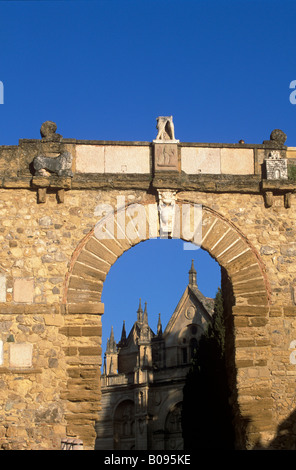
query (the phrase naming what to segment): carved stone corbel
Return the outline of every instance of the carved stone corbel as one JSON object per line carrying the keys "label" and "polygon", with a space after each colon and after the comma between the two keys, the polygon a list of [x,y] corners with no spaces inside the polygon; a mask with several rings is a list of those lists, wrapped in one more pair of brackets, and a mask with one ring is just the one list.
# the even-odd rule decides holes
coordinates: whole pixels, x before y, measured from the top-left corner
{"label": "carved stone corbel", "polygon": [[45,203],[46,201],[46,195],[47,189],[46,187],[44,188],[38,188],[37,193],[37,197],[38,203]]}
{"label": "carved stone corbel", "polygon": [[264,194],[265,203],[266,207],[272,207],[273,203],[273,192],[271,191],[266,191]]}
{"label": "carved stone corbel", "polygon": [[293,192],[286,192],[284,195],[284,204],[285,208],[289,208],[291,207],[292,193]]}
{"label": "carved stone corbel", "polygon": [[46,203],[47,190],[50,188],[56,192],[57,202],[62,203],[64,202],[64,198],[65,190],[71,189],[72,179],[70,178],[65,178],[54,176],[44,177],[40,177],[36,176],[32,178],[32,183],[33,187],[37,188],[37,203]]}

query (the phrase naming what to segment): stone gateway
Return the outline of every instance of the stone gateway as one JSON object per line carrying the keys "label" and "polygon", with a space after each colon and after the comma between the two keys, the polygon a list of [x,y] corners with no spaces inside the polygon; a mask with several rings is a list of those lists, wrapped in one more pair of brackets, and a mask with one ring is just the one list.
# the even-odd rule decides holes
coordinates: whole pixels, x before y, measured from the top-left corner
{"label": "stone gateway", "polygon": [[[231,403],[237,449],[294,449],[296,440],[295,421],[296,268],[295,169],[296,148],[285,146],[286,135],[278,129],[261,143],[186,143],[175,140],[171,119],[154,142],[119,142],[100,140],[89,141],[66,138],[57,133],[55,123],[43,123],[40,139],[20,139],[18,145],[0,146],[0,230],[1,250],[0,273],[0,448],[5,449],[60,449],[62,444],[95,449],[96,430],[102,411],[104,378],[101,374],[101,316],[104,312],[101,295],[105,279],[111,267],[122,253],[153,236],[171,237],[175,224],[179,224],[179,238],[193,242],[196,227],[190,223],[185,231],[182,208],[185,204],[191,214],[199,206],[201,215],[200,245],[221,265],[226,331],[227,375],[232,392]],[[40,155],[50,170],[35,172],[34,161]],[[118,421],[133,414],[133,407],[118,407]],[[56,170],[56,158],[66,154],[66,172]],[[141,210],[141,219],[130,201],[136,201]],[[113,234],[108,230],[110,218],[115,221]],[[109,209],[99,215],[97,208],[104,205]],[[177,410],[172,409],[172,415],[168,422],[173,423]],[[266,174],[269,162],[275,171]],[[165,212],[158,211],[160,204],[165,204]],[[146,361],[150,360],[149,347],[146,351]],[[148,230],[138,230],[140,222]],[[162,398],[155,394],[155,403]]]}
{"label": "stone gateway", "polygon": [[102,409],[96,427],[97,434],[96,449],[101,450],[176,450],[183,449],[183,441],[181,423],[181,411],[185,381],[198,341],[212,319],[214,300],[203,296],[196,284],[196,271],[192,262],[189,274],[189,282],[181,298],[166,327],[163,332],[160,314],[156,333],[149,327],[147,305],[143,308],[140,300],[136,321],[127,337],[124,323],[120,340],[116,345],[113,329],[108,340],[103,373],[101,377]]}

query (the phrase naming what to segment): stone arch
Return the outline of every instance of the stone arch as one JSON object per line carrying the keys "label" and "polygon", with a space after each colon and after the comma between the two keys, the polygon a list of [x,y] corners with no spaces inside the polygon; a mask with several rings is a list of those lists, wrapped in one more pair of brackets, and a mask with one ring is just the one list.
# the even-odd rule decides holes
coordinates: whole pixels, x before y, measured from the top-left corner
{"label": "stone arch", "polygon": [[[269,286],[263,263],[257,251],[235,225],[216,212],[204,206],[202,214],[202,236],[201,247],[205,250],[224,268],[231,279],[236,305],[264,305],[269,304]],[[139,236],[129,237],[122,225],[117,222],[116,215],[124,212],[127,208],[123,208],[117,214],[113,213],[101,223],[107,225],[106,234],[110,233],[110,238],[98,239],[95,232],[95,228],[90,231],[77,247],[72,257],[65,282],[64,289],[63,303],[67,305],[86,302],[91,303],[97,303],[101,301],[101,295],[104,281],[110,268],[118,258],[127,250],[133,246],[149,238],[149,222],[151,222],[148,206],[142,206],[145,210],[145,229]],[[126,225],[135,226],[130,213],[126,219]],[[107,228],[114,222],[115,228],[115,239]],[[154,231],[153,235],[159,237],[159,225]],[[187,241],[193,241],[184,237],[179,237]],[[262,297],[260,303],[258,304],[258,297]]]}
{"label": "stone arch", "polygon": [[[235,395],[233,399],[237,404],[236,414],[237,430],[237,446],[251,448],[260,437],[271,428],[272,415],[269,380],[265,380],[263,398],[261,392],[254,402],[254,391],[253,377],[265,375],[268,364],[268,339],[267,329],[269,310],[269,286],[263,263],[258,253],[246,236],[231,222],[210,208],[202,206],[202,234],[201,247],[209,253],[219,264],[223,270],[226,281],[232,292],[231,298],[228,303],[232,323],[233,341],[230,352],[233,371],[232,384]],[[111,267],[122,254],[133,246],[151,237],[159,237],[160,229],[158,222],[156,204],[136,206],[132,205],[124,207],[115,213],[111,211],[107,216],[102,218],[99,223],[80,243],[73,254],[65,281],[63,301],[65,314],[99,315],[103,313],[103,306],[100,301],[104,281]],[[110,237],[98,238],[96,231],[97,227]],[[193,236],[188,238],[181,236],[184,241],[193,241]],[[98,407],[100,402],[99,391],[97,397]],[[141,214],[137,220],[136,210]],[[265,410],[261,417],[259,409]],[[100,347],[96,352],[100,357]],[[98,358],[98,375],[100,365]],[[82,326],[79,334],[84,330]]]}

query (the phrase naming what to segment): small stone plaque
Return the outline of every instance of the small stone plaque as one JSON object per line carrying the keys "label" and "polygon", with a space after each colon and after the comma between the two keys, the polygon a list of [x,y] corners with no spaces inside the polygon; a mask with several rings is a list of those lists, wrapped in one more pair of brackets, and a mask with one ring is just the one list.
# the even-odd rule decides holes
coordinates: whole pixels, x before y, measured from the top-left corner
{"label": "small stone plaque", "polygon": [[155,153],[154,152],[155,158],[155,170],[162,171],[178,171],[178,149],[177,144],[168,143],[164,143],[158,144],[158,143],[154,145]]}
{"label": "small stone plaque", "polygon": [[34,283],[33,279],[18,278],[20,279],[15,279],[14,284],[14,301],[20,303],[31,303],[33,302],[34,292]]}
{"label": "small stone plaque", "polygon": [[9,359],[10,363],[10,367],[19,368],[27,368],[32,367],[32,361],[33,345],[30,343],[11,343],[10,346],[10,355]]}

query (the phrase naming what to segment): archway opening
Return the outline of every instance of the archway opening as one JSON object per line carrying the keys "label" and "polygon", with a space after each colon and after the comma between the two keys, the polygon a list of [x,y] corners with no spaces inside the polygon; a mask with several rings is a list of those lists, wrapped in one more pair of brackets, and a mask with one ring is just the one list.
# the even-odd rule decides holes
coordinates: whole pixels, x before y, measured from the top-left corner
{"label": "archway opening", "polygon": [[[258,439],[258,435],[265,430],[253,406],[253,399],[249,391],[254,373],[260,374],[267,361],[261,359],[263,350],[261,344],[255,340],[267,334],[266,325],[269,308],[269,288],[263,264],[258,253],[249,241],[232,223],[210,209],[203,206],[202,213],[202,239],[200,245],[221,266],[222,284],[226,305],[227,331],[228,368],[227,372],[232,390],[232,407],[235,411],[235,429],[238,448],[250,448]],[[102,292],[108,274],[115,262],[120,259],[125,252],[132,252],[137,245],[144,245],[150,237],[145,233],[129,239],[123,228],[118,239],[98,238],[93,229],[81,242],[73,254],[65,284],[64,299],[66,312],[73,314],[88,313],[85,319],[91,327],[96,322],[99,331],[101,323],[100,315],[103,313]],[[133,363],[133,373],[125,378],[127,384],[134,373],[139,383],[143,384],[153,369],[152,365],[155,355],[152,347],[148,347],[147,339],[153,336],[147,320],[149,311],[139,306],[137,313],[141,327],[141,338],[137,329],[133,330],[134,338],[139,341],[140,356],[139,362]],[[113,333],[110,345],[109,363],[107,368],[111,373],[99,382],[97,409],[104,408],[104,388],[107,382],[113,386],[121,382],[122,376],[114,377],[113,371],[117,370],[116,357],[116,345]],[[140,414],[137,420],[139,427],[135,434],[146,432],[147,415],[141,414],[142,407],[147,405],[147,395],[143,390],[135,399]],[[179,357],[180,342],[175,354],[170,354],[171,359],[170,368]],[[85,348],[77,348],[78,355],[92,354],[93,349]],[[159,404],[163,401],[161,394],[155,390],[153,401]],[[160,426],[158,430],[158,443],[163,443],[164,428]],[[139,278],[146,269],[137,263],[135,270]],[[158,362],[164,359],[164,349],[159,348]],[[187,319],[191,316],[189,304],[184,313]],[[93,329],[84,327],[82,330],[92,335]],[[159,271],[160,262],[158,258],[155,264],[155,270]],[[191,285],[197,275],[191,271]],[[180,398],[174,396],[174,401],[168,405],[173,406]],[[112,296],[118,296],[118,289],[113,289]],[[162,327],[157,325],[157,339]],[[200,321],[201,316],[194,312],[194,317]],[[249,353],[249,343],[253,347],[251,357]],[[141,443],[148,442],[150,437],[146,436]],[[183,237],[190,243],[191,237]],[[188,250],[190,260],[193,251]],[[162,367],[161,363],[156,363],[156,367]],[[270,417],[271,408],[266,411]],[[170,244],[176,240],[166,240]],[[162,282],[158,282],[158,287],[162,287]],[[178,338],[186,340],[186,335]],[[169,272],[166,265],[166,277]],[[105,319],[108,315],[106,306]],[[160,340],[158,346],[164,345]],[[123,301],[118,309],[122,309]],[[69,354],[74,350],[69,348]],[[149,226],[149,217],[146,222]]]}
{"label": "archway opening", "polygon": [[[102,294],[102,300],[105,306],[105,313],[102,319],[103,332],[102,349],[104,354],[109,350],[102,362],[102,425],[97,424],[98,438],[96,448],[104,448],[103,428],[108,428],[107,422],[112,419],[112,414],[116,412],[115,407],[119,399],[134,401],[136,419],[135,449],[179,449],[184,447],[181,425],[181,416],[183,392],[189,370],[193,362],[198,343],[207,326],[205,319],[198,316],[194,305],[185,308],[184,291],[192,281],[203,296],[203,301],[209,301],[209,305],[213,306],[217,292],[221,287],[221,269],[218,263],[204,250],[179,240],[165,239],[153,239],[138,244],[123,254],[110,269],[105,281]],[[137,321],[140,298],[140,304],[147,313],[150,327],[155,335],[154,346],[157,342],[160,317],[162,331],[166,338],[163,348],[152,347],[151,377],[148,372],[145,378],[135,377],[136,359],[132,360],[131,353],[123,355],[122,341],[123,329],[126,338],[134,333],[133,328]],[[170,345],[169,333],[165,335],[169,324],[177,321],[172,319],[179,307],[187,317],[192,319],[188,322],[181,321],[178,331],[170,331],[172,337],[177,334],[178,347],[173,349],[174,345]],[[170,402],[168,397],[175,393],[174,401]],[[134,341],[136,345],[141,343],[141,336]],[[112,351],[111,336],[116,345]],[[177,357],[175,361],[171,359],[172,351]],[[153,383],[156,391],[148,388]],[[136,423],[142,423],[142,431]],[[118,359],[113,355],[119,352]],[[138,388],[135,394],[136,379]],[[174,378],[170,384],[171,373]],[[144,407],[150,418],[145,415]],[[112,442],[111,435],[108,442]]]}
{"label": "archway opening", "polygon": [[166,326],[177,305],[188,282],[188,274],[193,259],[197,275],[197,283],[198,287],[205,297],[214,298],[221,283],[221,269],[218,263],[204,250],[178,239],[158,239],[147,240],[134,246],[123,254],[110,269],[104,283],[102,294],[102,301],[105,306],[105,312],[102,318],[102,348],[105,350],[112,326],[115,338],[120,338],[124,320],[127,333],[129,332],[136,318],[140,298],[144,307],[146,301],[149,318],[149,324],[153,330],[157,332],[157,324],[160,312],[163,327]]}

